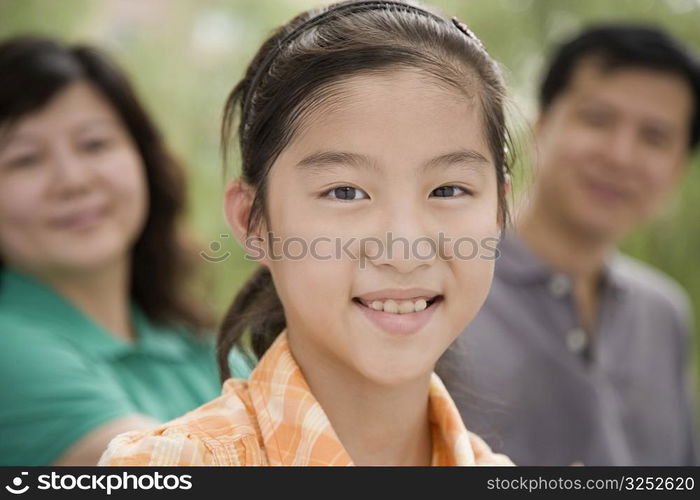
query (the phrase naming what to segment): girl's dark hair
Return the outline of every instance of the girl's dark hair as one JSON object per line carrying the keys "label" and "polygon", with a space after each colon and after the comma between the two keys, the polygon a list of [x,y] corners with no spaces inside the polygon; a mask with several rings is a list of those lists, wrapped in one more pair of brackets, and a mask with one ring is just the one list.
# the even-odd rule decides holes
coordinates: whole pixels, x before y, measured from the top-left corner
{"label": "girl's dark hair", "polygon": [[42,108],[61,91],[73,83],[88,82],[105,98],[120,118],[137,147],[143,161],[148,184],[149,210],[144,228],[132,249],[131,298],[153,322],[166,325],[185,326],[198,331],[211,324],[204,311],[183,295],[182,280],[193,268],[195,256],[179,238],[177,221],[185,206],[185,187],[183,171],[166,147],[160,133],[137,98],[125,75],[104,55],[94,48],[87,46],[67,47],[53,39],[36,37],[20,37],[0,43],[0,131],[3,135],[24,116]]}
{"label": "girl's dark hair", "polygon": [[[506,147],[508,140],[504,109],[505,89],[498,66],[471,31],[456,19],[448,20],[415,4],[401,1],[348,1],[303,13],[275,31],[263,44],[251,62],[242,80],[234,87],[225,105],[222,129],[222,146],[225,159],[238,117],[237,133],[242,161],[242,180],[254,189],[255,195],[248,223],[248,232],[267,219],[265,203],[269,170],[279,155],[290,142],[305,116],[324,99],[333,94],[333,86],[352,76],[412,68],[425,72],[444,85],[478,97],[490,152],[497,167],[499,218],[503,224],[507,218],[505,186],[510,167]],[[261,265],[239,292],[223,321],[218,338],[218,358],[222,379],[230,377],[227,360],[230,350],[248,331],[255,355],[260,358],[286,325],[284,312],[268,268]]]}

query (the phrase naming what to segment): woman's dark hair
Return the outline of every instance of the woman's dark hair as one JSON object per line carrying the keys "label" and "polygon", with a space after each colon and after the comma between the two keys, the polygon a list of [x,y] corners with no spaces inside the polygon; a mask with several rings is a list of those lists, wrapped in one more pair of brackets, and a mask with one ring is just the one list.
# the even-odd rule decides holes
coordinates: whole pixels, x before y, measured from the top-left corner
{"label": "woman's dark hair", "polygon": [[143,162],[148,185],[149,209],[145,225],[132,250],[131,298],[151,320],[159,324],[185,326],[199,331],[210,324],[203,310],[183,295],[183,280],[193,268],[195,255],[178,236],[178,218],[184,209],[185,199],[184,175],[181,167],[166,147],[160,133],[142,106],[125,76],[104,54],[89,46],[67,47],[53,39],[36,37],[20,37],[0,43],[0,132],[4,135],[23,117],[46,106],[52,98],[73,83],[88,82],[104,97],[120,118],[137,147]]}
{"label": "woman's dark hair", "polygon": [[[303,13],[275,31],[263,44],[251,62],[244,76],[233,89],[226,103],[222,128],[222,145],[225,159],[238,117],[237,133],[242,162],[242,180],[254,189],[255,195],[248,223],[249,232],[267,218],[266,199],[268,173],[278,156],[289,143],[306,115],[333,94],[335,85],[350,77],[365,74],[379,74],[401,69],[416,69],[430,75],[438,82],[478,99],[490,152],[496,165],[499,205],[499,219],[503,224],[507,218],[505,183],[510,167],[505,145],[508,141],[504,112],[505,89],[499,68],[470,30],[456,19],[449,20],[411,3],[399,1],[348,1]],[[286,325],[283,309],[268,268],[261,265],[242,287],[224,318],[218,337],[218,358],[222,379],[230,377],[227,360],[230,350],[248,331],[255,355],[261,357]]]}
{"label": "woman's dark hair", "polygon": [[541,111],[546,112],[556,97],[565,91],[577,66],[582,60],[594,57],[601,62],[604,70],[634,67],[656,70],[678,75],[688,82],[694,98],[694,111],[690,125],[689,146],[692,150],[700,140],[700,61],[683,45],[669,34],[655,27],[639,25],[621,24],[603,24],[589,27],[563,43],[557,48],[545,73],[540,86],[539,98]]}

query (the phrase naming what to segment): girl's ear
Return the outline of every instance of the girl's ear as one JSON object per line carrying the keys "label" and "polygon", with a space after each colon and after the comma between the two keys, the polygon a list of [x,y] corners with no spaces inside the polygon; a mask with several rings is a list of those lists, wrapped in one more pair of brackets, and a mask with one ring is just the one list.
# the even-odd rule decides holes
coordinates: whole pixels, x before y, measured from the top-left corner
{"label": "girl's ear", "polygon": [[233,179],[227,186],[224,197],[224,208],[227,221],[234,235],[249,255],[260,245],[255,242],[257,234],[252,233],[248,234],[248,222],[254,199],[254,189],[241,179]]}

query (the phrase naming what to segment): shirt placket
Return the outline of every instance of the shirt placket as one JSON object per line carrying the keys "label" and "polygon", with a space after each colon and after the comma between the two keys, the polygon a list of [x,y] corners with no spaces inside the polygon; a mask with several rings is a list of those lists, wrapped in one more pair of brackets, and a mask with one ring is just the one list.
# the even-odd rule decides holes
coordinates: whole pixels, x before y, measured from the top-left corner
{"label": "shirt placket", "polygon": [[607,454],[609,463],[632,463],[629,448],[624,439],[624,431],[613,387],[606,379],[606,372],[600,352],[605,346],[614,324],[616,304],[613,291],[608,285],[603,289],[599,306],[595,332],[590,335],[581,327],[572,292],[573,283],[570,277],[563,273],[554,273],[549,279],[547,286],[548,292],[553,298],[558,310],[557,316],[561,319],[561,330],[564,334],[562,343],[574,362],[570,369],[581,372],[579,374],[593,390],[596,397],[596,406],[593,410],[596,414],[596,418],[601,422],[600,433],[594,446],[602,453]]}
{"label": "shirt placket", "polygon": [[571,278],[566,273],[556,272],[550,275],[546,283],[546,292],[549,296],[549,302],[553,304],[554,308],[553,314],[556,319],[554,327],[560,346],[580,363],[585,365],[587,360],[586,355],[589,348],[589,336],[581,326],[573,299],[572,291],[573,285]]}
{"label": "shirt placket", "polygon": [[[611,340],[611,335],[615,334],[616,327],[615,322],[620,314],[623,304],[619,302],[615,289],[608,284],[603,290],[600,303],[599,312],[598,330],[595,337],[596,341],[592,345],[592,355],[590,373],[599,404],[601,427],[601,445],[608,455],[610,463],[619,463],[634,464],[629,444],[625,438],[626,433],[620,412],[620,395],[616,393],[615,386],[609,379],[609,373],[607,362],[611,357],[602,355],[604,350],[613,348],[614,344]],[[622,328],[618,333],[623,333]]]}

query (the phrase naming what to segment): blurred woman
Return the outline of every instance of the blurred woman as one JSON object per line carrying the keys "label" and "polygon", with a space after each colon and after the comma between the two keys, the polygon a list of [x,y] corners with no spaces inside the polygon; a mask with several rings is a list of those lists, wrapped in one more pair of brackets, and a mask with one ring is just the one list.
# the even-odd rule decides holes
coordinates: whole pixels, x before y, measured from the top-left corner
{"label": "blurred woman", "polygon": [[[188,411],[220,394],[220,387],[213,346],[207,335],[205,315],[182,291],[193,260],[178,236],[177,220],[184,207],[184,180],[180,169],[122,73],[102,55],[90,47],[66,47],[50,39],[19,38],[0,44],[0,380],[0,465],[94,465],[112,437],[126,430],[146,429]],[[231,360],[235,370],[245,378],[248,369],[239,359]]]}

